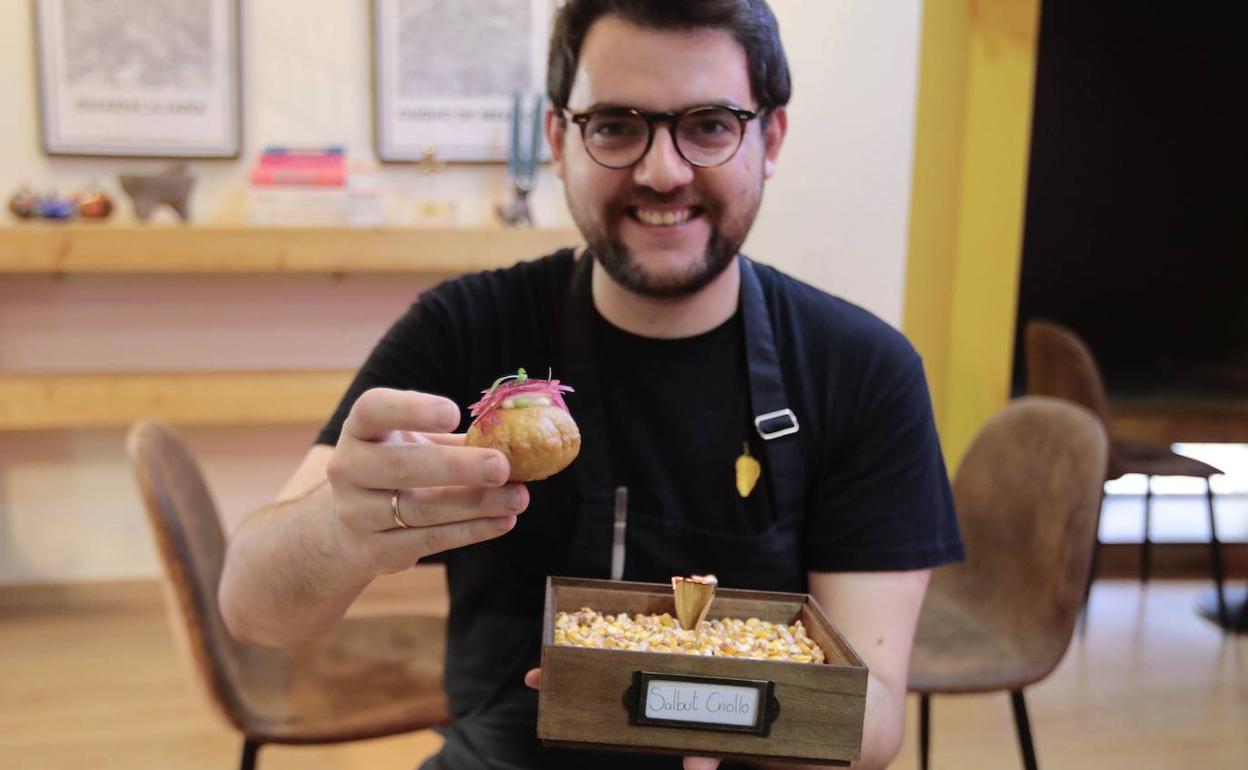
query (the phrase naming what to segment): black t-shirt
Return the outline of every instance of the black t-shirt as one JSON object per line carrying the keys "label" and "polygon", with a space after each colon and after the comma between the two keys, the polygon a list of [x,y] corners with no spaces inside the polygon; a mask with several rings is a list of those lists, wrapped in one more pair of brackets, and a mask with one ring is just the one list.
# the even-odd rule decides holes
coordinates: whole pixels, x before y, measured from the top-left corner
{"label": "black t-shirt", "polygon": [[[631,335],[596,317],[592,336],[614,485],[629,487],[626,579],[666,581],[674,574],[714,572],[727,587],[802,591],[807,571],[901,570],[928,567],[962,558],[961,544],[919,357],[902,335],[866,311],[769,268],[754,264],[770,318],[788,403],[802,421],[798,439],[804,464],[806,510],[792,521],[774,511],[765,448],[753,424],[740,311],[719,327],[690,339],[658,340]],[[574,574],[567,568],[579,498],[574,469],[530,486],[531,503],[511,534],[445,554],[451,598],[446,681],[455,720],[439,768],[471,767],[473,754],[508,756],[520,766],[550,767],[587,761],[584,755],[543,753],[533,740],[535,700],[519,683],[525,668],[536,665],[545,576]],[[335,444],[344,418],[360,392],[379,386],[434,392],[458,402],[468,425],[467,407],[499,376],[522,367],[538,376],[567,370],[562,332],[574,259],[570,249],[541,259],[449,281],[425,293],[385,335],[365,363],[317,442]],[[763,466],[763,479],[744,500],[735,487],[735,461],[746,445]],[[574,417],[579,409],[575,392],[565,398]]]}
{"label": "black t-shirt", "polygon": [[[678,525],[703,528],[715,534],[752,534],[764,529],[772,518],[768,484],[757,483],[748,497],[742,499],[736,488],[735,464],[747,443],[755,459],[766,462],[758,434],[753,427],[747,378],[740,312],[715,329],[694,337],[679,339],[652,339],[629,334],[597,316],[595,334],[607,429],[612,444],[612,481],[629,489],[629,517],[635,528],[643,516]],[[714,572],[711,564],[695,572]],[[624,576],[634,580],[636,567]]]}

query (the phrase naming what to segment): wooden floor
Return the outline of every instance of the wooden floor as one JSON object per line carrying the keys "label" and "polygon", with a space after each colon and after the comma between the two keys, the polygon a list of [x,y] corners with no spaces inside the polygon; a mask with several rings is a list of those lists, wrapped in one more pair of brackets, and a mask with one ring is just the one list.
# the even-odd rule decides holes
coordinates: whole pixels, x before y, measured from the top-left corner
{"label": "wooden floor", "polygon": [[[1248,635],[1224,635],[1220,629],[1197,616],[1192,609],[1195,597],[1212,585],[1202,581],[1153,581],[1145,588],[1135,581],[1098,581],[1093,590],[1086,636],[1077,633],[1064,660],[1051,677],[1025,691],[1039,764],[1041,769],[1227,770],[1248,768]],[[934,697],[932,703],[931,770],[998,770],[1022,767],[1008,695]],[[905,744],[892,767],[898,770],[917,768],[917,703],[910,703]]]}
{"label": "wooden floor", "polygon": [[[239,740],[216,720],[189,683],[155,590],[144,583],[89,602],[53,593],[15,601],[0,594],[0,767],[33,770],[70,768],[100,770],[224,770],[237,766]],[[1041,768],[1071,770],[1094,768],[1240,770],[1248,766],[1248,636],[1228,637],[1192,613],[1192,603],[1204,582],[1155,582],[1145,589],[1131,581],[1104,581],[1095,587],[1087,636],[1076,640],[1055,675],[1027,692]],[[933,770],[1009,770],[1020,766],[1007,697],[997,695],[936,698],[933,703]],[[259,764],[263,770],[327,769],[410,770],[440,743],[436,734],[422,734],[327,748],[265,747]],[[905,746],[893,767],[902,770],[916,767],[915,707],[912,701]]]}

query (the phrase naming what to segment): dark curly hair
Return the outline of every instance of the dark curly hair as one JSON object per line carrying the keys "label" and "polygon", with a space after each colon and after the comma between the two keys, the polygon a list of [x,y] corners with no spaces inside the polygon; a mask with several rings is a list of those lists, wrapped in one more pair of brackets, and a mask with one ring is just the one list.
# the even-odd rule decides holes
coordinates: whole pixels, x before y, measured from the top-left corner
{"label": "dark curly hair", "polygon": [[568,0],[559,11],[554,24],[549,51],[547,79],[547,97],[557,110],[566,109],[583,42],[591,25],[604,15],[613,14],[639,26],[655,29],[685,29],[708,28],[721,29],[731,34],[745,49],[752,92],[760,108],[765,110],[786,105],[791,95],[790,73],[775,17],[765,0]]}

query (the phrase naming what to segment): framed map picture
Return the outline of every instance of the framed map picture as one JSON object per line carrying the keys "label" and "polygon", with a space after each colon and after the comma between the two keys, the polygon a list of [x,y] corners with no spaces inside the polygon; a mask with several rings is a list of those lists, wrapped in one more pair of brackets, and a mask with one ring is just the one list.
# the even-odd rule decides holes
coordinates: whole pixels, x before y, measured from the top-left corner
{"label": "framed map picture", "polygon": [[239,156],[241,145],[239,0],[35,0],[43,148],[48,154],[196,158],[226,158]]}
{"label": "framed map picture", "polygon": [[[410,161],[432,156],[445,161],[505,161],[508,156],[514,95],[524,94],[523,105],[533,105],[531,95],[544,94],[548,38],[556,0],[373,0],[373,26],[374,133],[377,156],[383,161]],[[526,126],[533,122],[527,112],[521,119]]]}

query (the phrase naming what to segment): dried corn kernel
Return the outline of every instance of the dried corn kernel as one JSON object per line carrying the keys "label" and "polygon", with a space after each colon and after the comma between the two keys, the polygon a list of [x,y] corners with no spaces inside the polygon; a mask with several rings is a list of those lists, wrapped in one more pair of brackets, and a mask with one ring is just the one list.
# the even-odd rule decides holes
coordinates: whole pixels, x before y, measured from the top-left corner
{"label": "dried corn kernel", "polygon": [[650,615],[620,613],[615,615],[603,615],[588,607],[573,613],[559,612],[555,620],[554,638],[556,644],[595,648],[788,661],[820,664],[826,660],[823,651],[808,635],[800,619],[790,626],[775,624],[755,618],[744,620],[729,618],[702,621],[696,630],[682,630],[670,614]]}

